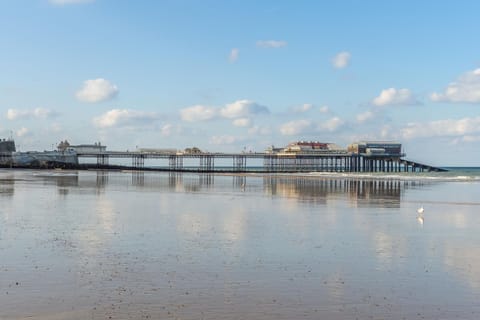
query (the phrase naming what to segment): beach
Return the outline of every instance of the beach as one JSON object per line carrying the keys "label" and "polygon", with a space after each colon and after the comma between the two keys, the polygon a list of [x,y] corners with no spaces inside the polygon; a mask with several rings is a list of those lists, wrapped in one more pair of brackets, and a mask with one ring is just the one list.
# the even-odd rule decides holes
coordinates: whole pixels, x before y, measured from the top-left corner
{"label": "beach", "polygon": [[[221,175],[188,173],[44,170],[5,170],[0,171],[0,319],[342,319],[478,319],[480,315],[480,214],[480,176],[477,172],[436,174],[360,175],[349,174]],[[416,211],[421,207],[425,208],[422,215]]]}

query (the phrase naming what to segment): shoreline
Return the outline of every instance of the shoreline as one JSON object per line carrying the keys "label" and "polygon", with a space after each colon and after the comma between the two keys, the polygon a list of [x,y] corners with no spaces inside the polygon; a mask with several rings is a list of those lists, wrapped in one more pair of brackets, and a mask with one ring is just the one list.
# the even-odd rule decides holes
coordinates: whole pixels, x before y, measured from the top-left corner
{"label": "shoreline", "polygon": [[364,181],[405,181],[440,182],[444,181],[461,182],[480,182],[480,167],[466,167],[464,172],[462,167],[446,172],[347,172],[341,171],[337,172],[331,171],[288,171],[276,172],[261,170],[207,170],[185,169],[153,168],[138,168],[129,166],[101,165],[80,165],[75,167],[61,168],[56,167],[52,168],[43,167],[21,166],[14,167],[0,166],[0,168],[6,171],[10,170],[55,171],[59,172],[63,171],[118,172],[137,173],[154,172],[174,174],[188,174],[211,175],[226,176],[249,177],[269,177],[292,178],[319,179],[350,179]]}

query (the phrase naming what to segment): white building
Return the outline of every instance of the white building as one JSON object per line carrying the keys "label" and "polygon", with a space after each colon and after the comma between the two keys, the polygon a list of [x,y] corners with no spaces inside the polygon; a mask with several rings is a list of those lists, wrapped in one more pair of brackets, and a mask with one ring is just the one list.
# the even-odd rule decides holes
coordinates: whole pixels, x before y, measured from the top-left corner
{"label": "white building", "polygon": [[405,156],[402,152],[402,147],[401,143],[393,141],[361,141],[350,144],[347,148],[349,152],[356,154],[377,155],[384,155]]}
{"label": "white building", "polygon": [[289,144],[277,154],[287,154],[285,155],[294,154],[321,154],[342,153],[346,153],[346,150],[337,145],[333,143],[327,143],[315,141],[296,141],[298,142],[293,142]]}
{"label": "white building", "polygon": [[100,142],[92,144],[88,144],[72,145],[66,140],[60,142],[57,147],[58,152],[59,151],[74,151],[78,153],[98,153],[105,152],[107,147],[103,145],[102,146]]}

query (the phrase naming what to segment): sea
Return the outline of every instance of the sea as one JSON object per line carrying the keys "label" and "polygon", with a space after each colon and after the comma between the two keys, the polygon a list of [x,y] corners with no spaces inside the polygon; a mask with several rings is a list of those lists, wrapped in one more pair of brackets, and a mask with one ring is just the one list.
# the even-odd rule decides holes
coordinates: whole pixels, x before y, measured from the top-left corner
{"label": "sea", "polygon": [[480,167],[462,168],[436,173],[370,173],[210,174],[173,172],[34,170],[0,169],[0,319],[371,319],[480,319]]}

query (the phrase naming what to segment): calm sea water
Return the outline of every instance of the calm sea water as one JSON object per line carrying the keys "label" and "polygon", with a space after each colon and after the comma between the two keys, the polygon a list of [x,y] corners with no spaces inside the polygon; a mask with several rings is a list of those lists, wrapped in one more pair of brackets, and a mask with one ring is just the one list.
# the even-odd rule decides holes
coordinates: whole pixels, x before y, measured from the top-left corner
{"label": "calm sea water", "polygon": [[[401,174],[330,174],[314,173],[299,175],[215,175],[142,172],[44,171],[0,170],[0,319],[337,319],[479,319],[480,312],[480,170],[476,168],[452,168],[445,173]],[[426,211],[420,216],[417,211],[421,206]]]}

